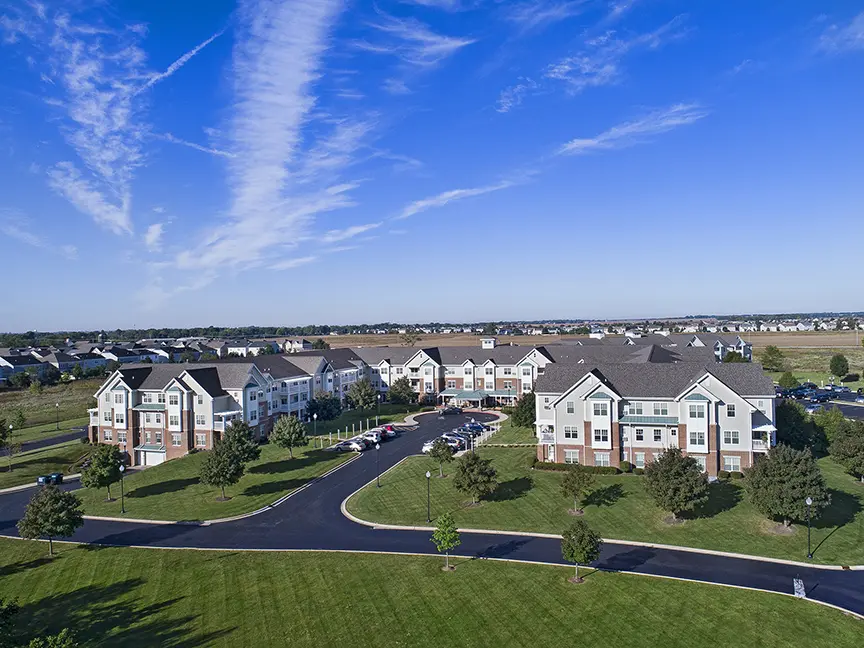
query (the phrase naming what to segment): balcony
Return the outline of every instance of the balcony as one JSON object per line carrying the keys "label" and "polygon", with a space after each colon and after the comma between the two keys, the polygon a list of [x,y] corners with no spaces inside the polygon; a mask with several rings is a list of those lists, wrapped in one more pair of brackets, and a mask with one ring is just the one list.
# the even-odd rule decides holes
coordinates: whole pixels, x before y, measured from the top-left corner
{"label": "balcony", "polygon": [[770,445],[768,441],[763,439],[752,439],[752,450],[758,452],[766,452],[770,449]]}

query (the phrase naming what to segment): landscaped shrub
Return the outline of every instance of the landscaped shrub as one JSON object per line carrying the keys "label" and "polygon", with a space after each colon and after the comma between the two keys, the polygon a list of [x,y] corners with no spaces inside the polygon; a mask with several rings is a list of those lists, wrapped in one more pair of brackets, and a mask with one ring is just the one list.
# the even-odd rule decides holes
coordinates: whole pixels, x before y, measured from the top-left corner
{"label": "landscaped shrub", "polygon": [[644,475],[644,468],[638,468],[638,467],[633,469],[633,474],[636,475]]}
{"label": "landscaped shrub", "polygon": [[740,479],[744,478],[744,473],[740,471],[732,471],[729,473],[732,479]]}
{"label": "landscaped shrub", "polygon": [[566,471],[574,468],[594,474],[605,475],[614,475],[620,472],[618,468],[613,466],[603,467],[605,466],[586,466],[579,464],[573,464],[550,462],[538,462],[533,467],[538,470],[559,471]]}
{"label": "landscaped shrub", "polygon": [[90,439],[89,438],[85,436],[86,437],[80,437],[79,439],[80,443],[84,444],[88,444],[90,443]]}
{"label": "landscaped shrub", "polygon": [[860,374],[856,373],[852,373],[847,375],[841,379],[841,383],[850,382],[857,382],[860,378]]}
{"label": "landscaped shrub", "polygon": [[730,477],[730,472],[725,470],[722,470],[718,471],[718,478],[721,479],[729,479]]}
{"label": "landscaped shrub", "polygon": [[631,472],[632,468],[632,464],[628,461],[625,460],[620,462],[620,468],[621,472],[627,473]]}
{"label": "landscaped shrub", "polygon": [[435,410],[435,407],[431,406],[424,406],[420,408],[420,412],[430,412]]}
{"label": "landscaped shrub", "polygon": [[512,416],[515,410],[515,408],[511,406],[503,406],[500,411],[504,414],[509,415],[507,416]]}
{"label": "landscaped shrub", "polygon": [[531,455],[529,458],[528,462],[529,468],[534,469],[539,460],[536,455]]}

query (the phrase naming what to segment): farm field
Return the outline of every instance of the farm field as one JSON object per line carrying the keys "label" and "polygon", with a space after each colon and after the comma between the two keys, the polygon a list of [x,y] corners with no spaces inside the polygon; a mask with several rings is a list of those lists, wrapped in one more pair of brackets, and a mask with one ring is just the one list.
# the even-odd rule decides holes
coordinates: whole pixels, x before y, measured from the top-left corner
{"label": "farm field", "polygon": [[102,383],[101,379],[87,379],[54,386],[45,387],[40,394],[31,393],[28,389],[17,391],[0,391],[0,418],[11,419],[12,413],[19,409],[26,415],[26,427],[54,423],[57,417],[62,421],[87,417],[87,409],[95,406],[93,395]]}

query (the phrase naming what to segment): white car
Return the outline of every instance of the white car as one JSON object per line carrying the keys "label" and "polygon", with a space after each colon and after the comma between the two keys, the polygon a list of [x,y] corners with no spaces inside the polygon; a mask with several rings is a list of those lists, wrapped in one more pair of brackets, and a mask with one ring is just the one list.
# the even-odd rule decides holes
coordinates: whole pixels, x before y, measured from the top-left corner
{"label": "white car", "polygon": [[805,410],[807,414],[813,414],[822,410],[822,405],[814,403],[806,405]]}
{"label": "white car", "polygon": [[424,443],[421,450],[423,454],[427,454],[430,453],[434,444],[434,440],[432,441],[428,441]]}
{"label": "white car", "polygon": [[361,435],[362,438],[367,440],[374,444],[380,443],[382,436],[380,431],[376,429],[372,429],[365,432]]}

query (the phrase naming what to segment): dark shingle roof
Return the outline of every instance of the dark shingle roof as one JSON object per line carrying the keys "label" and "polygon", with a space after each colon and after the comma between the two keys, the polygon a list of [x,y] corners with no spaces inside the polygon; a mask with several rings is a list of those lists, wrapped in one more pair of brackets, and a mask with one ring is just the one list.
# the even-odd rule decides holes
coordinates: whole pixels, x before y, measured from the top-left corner
{"label": "dark shingle roof", "polygon": [[219,375],[216,367],[211,366],[199,367],[187,369],[189,376],[193,379],[212,397],[219,397],[226,393],[221,384]]}
{"label": "dark shingle roof", "polygon": [[33,356],[28,355],[14,356],[11,355],[7,356],[2,356],[3,360],[4,360],[14,367],[21,366],[32,366],[42,364],[42,362]]}

